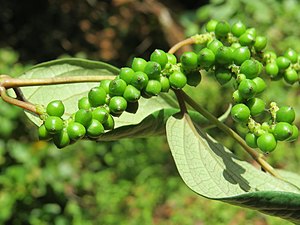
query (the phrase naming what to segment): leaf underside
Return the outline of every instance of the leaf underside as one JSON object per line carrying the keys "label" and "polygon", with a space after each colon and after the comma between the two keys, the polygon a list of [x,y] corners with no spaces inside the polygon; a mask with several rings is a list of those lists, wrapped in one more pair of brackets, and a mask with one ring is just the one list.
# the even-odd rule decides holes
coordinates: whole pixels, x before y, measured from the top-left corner
{"label": "leaf underside", "polygon": [[218,143],[211,137],[202,131],[199,127],[195,127],[192,121],[187,114],[182,117],[170,117],[167,122],[166,130],[168,142],[174,159],[179,172],[182,178],[189,188],[198,194],[207,198],[224,201],[233,204],[258,210],[267,214],[278,216],[296,223],[300,223],[300,195],[299,184],[300,176],[289,172],[282,171],[281,175],[288,179],[288,183],[263,172],[247,162],[239,160],[238,158],[222,145]]}

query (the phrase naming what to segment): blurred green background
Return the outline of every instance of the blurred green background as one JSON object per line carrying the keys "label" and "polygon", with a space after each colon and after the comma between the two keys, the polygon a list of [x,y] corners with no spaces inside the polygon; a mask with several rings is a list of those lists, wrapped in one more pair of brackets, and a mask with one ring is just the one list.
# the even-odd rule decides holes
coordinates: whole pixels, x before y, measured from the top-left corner
{"label": "blurred green background", "polygon": [[[288,222],[253,211],[200,197],[188,189],[180,178],[167,145],[165,137],[159,137],[103,143],[82,141],[59,151],[52,143],[37,141],[37,130],[20,109],[0,101],[0,224],[25,225],[65,225],[69,224],[82,225],[103,224],[107,225],[122,224],[134,225],[143,224],[181,225],[224,224],[237,225],[241,224],[270,225],[289,224]],[[260,34],[267,35],[269,39],[268,47],[281,55],[288,46],[300,52],[300,31],[298,27],[300,20],[300,4],[294,0],[279,1],[273,0],[262,1],[258,0],[246,1],[228,0],[196,1],[118,0],[108,1],[86,0],[47,0],[33,0],[23,1],[1,1],[0,28],[0,74],[17,76],[36,63],[67,56],[86,58],[105,61],[120,67],[129,64],[133,56],[148,57],[155,48],[167,49],[185,37],[203,31],[203,25],[210,19],[227,19],[230,23],[240,19],[249,26],[254,26]],[[200,87],[188,89],[196,99],[216,116],[221,115],[228,107],[224,102],[230,102],[231,87],[221,87],[209,77],[204,77]],[[299,172],[300,155],[299,142],[289,144],[279,144],[278,149],[267,159],[274,167]],[[300,115],[299,86],[287,86],[283,81],[273,82],[264,97],[268,101],[275,100],[280,104],[291,104]],[[252,161],[235,142],[215,128],[209,132],[243,159]],[[300,125],[299,115],[296,119],[296,125]],[[233,125],[229,119],[226,124]]]}

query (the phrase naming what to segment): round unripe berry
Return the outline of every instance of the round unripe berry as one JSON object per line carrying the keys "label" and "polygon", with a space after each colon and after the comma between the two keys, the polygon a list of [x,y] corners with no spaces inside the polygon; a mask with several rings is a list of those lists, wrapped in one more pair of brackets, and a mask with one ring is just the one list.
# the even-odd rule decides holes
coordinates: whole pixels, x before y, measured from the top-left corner
{"label": "round unripe berry", "polygon": [[144,69],[144,73],[146,73],[149,79],[157,79],[155,80],[159,79],[161,71],[161,67],[159,63],[151,61],[148,61]]}
{"label": "round unripe berry", "polygon": [[249,132],[249,133],[246,134],[245,139],[246,142],[249,147],[253,148],[257,148],[257,138],[255,134]]}
{"label": "round unripe berry", "polygon": [[207,48],[211,50],[215,55],[217,51],[222,45],[223,47],[223,43],[220,41],[216,39],[213,39],[212,41],[207,44]]}
{"label": "round unripe berry", "polygon": [[238,87],[238,89],[242,97],[246,99],[252,98],[256,93],[256,85],[253,81],[249,79],[244,79],[246,80],[242,80]]}
{"label": "round unripe berry", "polygon": [[132,85],[128,85],[125,90],[123,96],[128,102],[135,102],[139,100],[140,98],[141,94],[140,90],[139,90],[133,86]]}
{"label": "round unripe berry", "polygon": [[247,101],[247,106],[249,107],[251,116],[255,116],[253,117],[260,115],[265,109],[265,103],[262,99],[258,98],[252,98]]}
{"label": "round unripe berry", "polygon": [[106,94],[107,94],[103,88],[101,87],[95,87],[91,89],[88,94],[88,99],[91,105],[91,106],[96,107],[102,105],[104,105],[106,102]]}
{"label": "round unripe berry", "polygon": [[38,132],[39,140],[43,140],[47,141],[52,139],[52,136],[51,135],[46,128],[44,124],[43,124],[38,128]]}
{"label": "round unripe berry", "polygon": [[170,83],[168,78],[164,76],[161,76],[160,78],[161,88],[161,92],[168,92],[170,88]]}
{"label": "round unripe berry", "polygon": [[298,81],[299,81],[299,77],[297,71],[295,69],[289,68],[287,69],[286,69],[283,76],[285,81],[289,84],[292,85]]}
{"label": "round unripe berry", "polygon": [[70,143],[70,138],[68,134],[67,129],[63,129],[62,131],[54,135],[53,140],[53,141],[57,148],[63,148],[69,145]]}
{"label": "round unripe berry", "polygon": [[199,70],[193,70],[195,71],[190,71],[186,73],[187,83],[188,85],[196,87],[200,83],[202,78],[201,74]]}
{"label": "round unripe berry", "polygon": [[116,115],[119,115],[126,110],[127,106],[127,102],[125,98],[121,96],[115,96],[111,98],[109,103],[109,107],[110,111]]}
{"label": "round unripe berry", "polygon": [[220,68],[216,69],[215,73],[215,77],[219,84],[223,85],[227,83],[231,80],[232,76],[231,72],[229,70],[222,67],[223,68]]}
{"label": "round unripe berry", "polygon": [[284,56],[289,59],[292,63],[296,63],[298,58],[298,55],[295,50],[294,50],[290,48],[284,53]]}
{"label": "round unripe berry", "polygon": [[251,55],[251,53],[248,47],[244,46],[245,47],[240,47],[235,49],[233,52],[233,58],[234,62],[236,65],[240,65],[245,61],[250,59]]}
{"label": "round unripe berry", "polygon": [[228,64],[232,63],[233,59],[233,49],[230,47],[225,46],[221,46],[216,52],[215,57],[215,61],[220,64],[225,65],[223,64]]}
{"label": "round unripe berry", "polygon": [[212,66],[214,65],[215,59],[215,55],[212,50],[211,50],[207,48],[203,48],[199,53],[198,58],[198,62],[201,68],[208,69]]}
{"label": "round unripe berry", "polygon": [[60,117],[54,116],[49,116],[45,121],[45,127],[47,131],[51,134],[54,134],[59,132],[63,129],[64,123],[63,125],[63,121]]}
{"label": "round unripe berry", "polygon": [[253,34],[246,32],[239,37],[239,41],[242,46],[250,46],[254,45],[255,41],[255,36]]}
{"label": "round unripe berry", "polygon": [[205,28],[207,32],[214,32],[217,24],[218,24],[218,21],[212,19],[210,20],[206,23]]}
{"label": "round unripe berry", "polygon": [[241,81],[247,79],[246,75],[241,73],[240,73],[236,75],[236,80],[237,84],[240,84]]}
{"label": "round unripe berry", "polygon": [[175,55],[170,53],[166,53],[168,59],[168,63],[173,64],[171,65],[175,65],[177,63],[177,59]]}
{"label": "round unripe berry", "polygon": [[273,134],[271,133],[265,132],[267,133],[264,133],[260,136],[257,139],[257,145],[261,151],[265,152],[266,153],[272,152],[276,148],[277,144],[277,142]]}
{"label": "round unripe berry", "polygon": [[246,30],[246,26],[240,21],[236,22],[232,25],[231,30],[231,32],[234,36],[239,37],[243,34],[244,34]]}
{"label": "round unripe berry", "polygon": [[99,87],[103,88],[108,95],[109,92],[109,87],[111,80],[102,80],[100,83]]}
{"label": "round unripe berry", "polygon": [[276,63],[277,62],[270,62],[272,63],[267,63],[265,69],[266,73],[272,78],[276,78],[279,72],[279,69]]}
{"label": "round unripe berry", "polygon": [[231,110],[231,115],[233,120],[239,123],[247,123],[249,119],[250,115],[250,111],[248,107],[244,104],[243,103],[239,103],[239,104],[234,105]]}
{"label": "round unripe berry", "polygon": [[198,64],[198,57],[196,53],[194,52],[185,52],[181,55],[180,59],[181,65],[182,63],[182,68],[188,70],[192,70],[197,68]]}
{"label": "round unripe berry", "polygon": [[124,80],[120,79],[115,79],[111,81],[109,87],[109,95],[112,96],[122,96],[127,86],[126,82]]}
{"label": "round unripe berry", "polygon": [[150,60],[154,62],[156,62],[160,64],[161,68],[164,68],[167,63],[168,63],[168,59],[167,55],[163,50],[157,49],[150,55]]}
{"label": "round unripe berry", "polygon": [[81,123],[75,122],[70,122],[67,127],[67,131],[68,135],[69,136],[71,140],[78,140],[84,137],[86,133],[86,129]]}
{"label": "round unripe berry", "polygon": [[104,133],[104,129],[103,125],[98,121],[99,120],[93,119],[90,124],[87,128],[86,132],[89,137],[91,138],[95,138],[100,136],[100,135]]}
{"label": "round unripe berry", "polygon": [[254,49],[259,52],[263,50],[266,47],[267,43],[267,37],[263,36],[258,36],[255,38]]}
{"label": "round unripe berry", "polygon": [[53,100],[55,101],[51,101],[48,105],[47,104],[46,111],[49,116],[55,116],[60,117],[64,114],[65,110],[64,103],[63,105],[62,101],[58,100]]}
{"label": "round unripe berry", "polygon": [[146,65],[147,61],[142,58],[135,57],[132,62],[131,68],[136,72],[139,71],[144,71],[144,69]]}
{"label": "round unripe berry", "polygon": [[289,59],[283,56],[278,56],[280,57],[276,58],[276,63],[279,69],[282,70],[286,69],[290,66],[291,62]]}
{"label": "round unripe berry", "polygon": [[161,85],[160,81],[156,80],[149,80],[148,84],[147,85],[144,90],[145,93],[150,96],[157,96],[161,91]]}
{"label": "round unripe berry", "polygon": [[224,21],[219,21],[221,22],[218,22],[215,28],[215,33],[217,37],[226,37],[227,35],[230,31],[230,26],[228,22]]}
{"label": "round unripe berry", "polygon": [[84,96],[85,97],[80,98],[78,102],[78,109],[83,109],[87,110],[91,109],[92,106],[91,105],[89,101],[88,97]]}
{"label": "round unripe berry", "polygon": [[245,74],[248,79],[252,79],[258,76],[260,69],[259,63],[255,60],[249,59],[243,62],[240,67],[240,73]]}
{"label": "round unripe berry", "polygon": [[176,89],[180,89],[184,87],[187,83],[187,79],[185,75],[184,73],[183,75],[183,73],[179,71],[176,71],[172,73],[169,77],[170,86]]}
{"label": "round unripe berry", "polygon": [[256,77],[251,80],[256,84],[256,89],[255,89],[257,94],[259,94],[263,92],[267,86],[264,80],[260,77]]}
{"label": "round unripe berry", "polygon": [[244,98],[243,98],[238,90],[234,91],[232,95],[232,100],[234,104],[243,102]]}
{"label": "round unripe berry", "polygon": [[286,122],[292,124],[295,119],[295,111],[292,107],[288,106],[284,106],[280,107],[278,111],[276,113],[276,121],[279,122]]}
{"label": "round unripe berry", "polygon": [[299,135],[299,130],[297,126],[296,125],[292,125],[293,131],[293,133],[291,137],[286,140],[286,141],[291,142],[296,141],[298,139]]}
{"label": "round unripe berry", "polygon": [[291,137],[293,133],[293,129],[292,125],[286,122],[280,122],[276,124],[273,130],[273,133],[275,137],[278,141],[283,141]]}
{"label": "round unripe berry", "polygon": [[106,121],[102,124],[105,130],[113,130],[115,125],[115,123],[113,118],[109,113],[109,115]]}
{"label": "round unripe berry", "polygon": [[88,125],[91,123],[92,117],[92,112],[84,109],[81,109],[79,110],[75,113],[75,117],[74,118],[75,122],[81,123],[84,127],[90,126]]}
{"label": "round unripe berry", "polygon": [[125,67],[121,68],[119,75],[119,78],[125,81],[127,83],[125,84],[130,84],[131,81],[134,74],[134,70],[128,67]]}
{"label": "round unripe berry", "polygon": [[141,90],[146,87],[147,83],[148,83],[149,79],[146,73],[142,72],[135,72],[135,73],[131,81],[131,85],[132,85],[138,89]]}
{"label": "round unripe berry", "polygon": [[92,112],[92,118],[97,120],[101,123],[103,123],[108,119],[109,115],[109,111],[104,107],[99,107],[95,108]]}

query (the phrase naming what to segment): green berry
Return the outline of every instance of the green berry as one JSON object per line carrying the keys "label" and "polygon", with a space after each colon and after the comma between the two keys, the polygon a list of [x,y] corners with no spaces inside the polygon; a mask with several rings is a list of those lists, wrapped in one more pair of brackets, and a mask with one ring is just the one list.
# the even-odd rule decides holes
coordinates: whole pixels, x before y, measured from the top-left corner
{"label": "green berry", "polygon": [[260,77],[256,77],[251,80],[256,84],[256,93],[259,94],[263,92],[267,86],[264,80]]}
{"label": "green berry", "polygon": [[240,43],[236,42],[232,43],[230,47],[234,49],[236,49],[242,47]]}
{"label": "green berry", "polygon": [[64,114],[65,110],[64,103],[63,105],[62,101],[58,100],[53,100],[55,101],[51,101],[48,105],[47,104],[46,111],[49,116],[55,116],[60,117]]}
{"label": "green berry", "polygon": [[207,32],[214,32],[217,24],[218,24],[218,21],[212,19],[210,20],[206,23],[205,28]]}
{"label": "green berry", "polygon": [[157,96],[161,91],[161,87],[162,89],[160,81],[156,80],[149,80],[148,84],[147,85],[144,90],[145,94],[147,94],[149,96]]}
{"label": "green berry", "polygon": [[246,26],[240,21],[236,22],[232,25],[231,30],[231,32],[234,36],[239,37],[243,34],[244,34],[246,30]]}
{"label": "green berry", "polygon": [[253,81],[249,79],[244,79],[246,80],[242,80],[238,87],[238,89],[242,97],[246,99],[252,98],[256,93],[256,85]]}
{"label": "green berry", "polygon": [[242,46],[250,46],[254,45],[255,41],[255,36],[253,34],[246,32],[239,37],[239,41]]}
{"label": "green berry", "polygon": [[138,89],[141,90],[146,87],[147,83],[148,83],[149,79],[146,73],[142,72],[135,72],[133,77],[131,81],[131,85],[132,85]]}
{"label": "green berry", "polygon": [[175,55],[170,53],[166,53],[168,59],[168,63],[173,64],[171,65],[175,65],[177,63],[177,59]]}
{"label": "green berry", "polygon": [[170,86],[176,89],[180,89],[184,87],[187,83],[187,79],[185,75],[184,73],[183,75],[183,73],[179,71],[176,71],[172,73],[169,77]]}
{"label": "green berry", "polygon": [[278,111],[276,113],[276,121],[279,122],[286,122],[292,124],[295,119],[295,111],[292,107],[288,106],[284,106],[280,107]]}
{"label": "green berry", "polygon": [[290,48],[284,53],[284,56],[289,59],[292,63],[296,63],[298,59],[298,55],[295,50],[294,50]]}
{"label": "green berry", "polygon": [[296,125],[292,125],[293,131],[293,133],[291,137],[286,140],[286,141],[291,142],[296,141],[298,139],[299,135],[299,130],[297,126]]}
{"label": "green berry", "polygon": [[248,107],[244,104],[243,103],[239,103],[239,104],[234,105],[231,110],[231,115],[233,120],[239,123],[247,123],[249,119],[250,115],[250,111]]}
{"label": "green berry", "polygon": [[53,141],[57,148],[63,148],[69,145],[70,143],[70,138],[68,134],[67,129],[63,129],[62,131],[54,135],[53,140]]}
{"label": "green berry", "polygon": [[201,68],[203,68],[207,70],[208,69],[212,66],[214,65],[215,59],[215,55],[212,50],[211,50],[207,48],[203,48],[199,53],[198,58],[198,62]]}
{"label": "green berry", "polygon": [[265,109],[265,103],[262,99],[258,98],[252,98],[247,101],[247,106],[249,107],[251,116],[255,116],[253,117],[260,115]]}
{"label": "green berry", "polygon": [[249,132],[249,133],[246,134],[245,139],[246,142],[249,147],[253,148],[257,148],[257,138],[255,134]]}
{"label": "green berry", "polygon": [[290,66],[291,62],[289,59],[283,56],[281,56],[276,59],[276,63],[279,69],[282,70],[286,69]]}
{"label": "green berry", "polygon": [[64,123],[63,125],[63,121],[60,117],[54,116],[49,116],[45,121],[45,127],[47,131],[51,134],[54,134],[59,132],[63,129]]}
{"label": "green berry", "polygon": [[215,77],[219,84],[223,85],[227,83],[231,80],[232,76],[232,73],[227,69],[223,68],[220,68],[216,69],[215,73]]}
{"label": "green berry", "polygon": [[84,127],[90,126],[88,125],[91,123],[92,117],[92,112],[84,109],[81,109],[79,110],[75,113],[75,117],[74,118],[75,122],[81,123]]}
{"label": "green berry", "polygon": [[128,102],[135,102],[139,100],[140,98],[141,94],[140,90],[139,90],[133,86],[132,85],[128,85],[125,90],[123,96]]}
{"label": "green berry", "polygon": [[245,74],[248,79],[252,79],[258,76],[258,75],[260,71],[260,66],[258,62],[258,61],[250,59],[248,60],[246,60],[241,64],[240,69],[240,73]]}
{"label": "green berry", "polygon": [[270,51],[265,51],[263,54],[263,61],[267,63],[272,61],[276,60],[277,56],[275,52],[268,50]]}
{"label": "green berry", "polygon": [[67,131],[68,135],[69,136],[71,140],[78,140],[84,137],[86,133],[86,129],[81,123],[75,122],[70,122],[67,127]]}
{"label": "green berry", "polygon": [[126,110],[127,106],[127,102],[125,98],[121,96],[115,96],[111,98],[109,104],[109,108],[112,113],[116,115],[119,115]]}
{"label": "green berry", "polygon": [[297,71],[295,69],[289,68],[285,70],[283,77],[286,82],[291,85],[292,85],[298,81],[299,81],[299,77]]}
{"label": "green berry", "polygon": [[131,68],[136,72],[141,71],[143,72],[146,65],[147,61],[142,58],[135,57],[132,62]]}
{"label": "green berry", "polygon": [[92,112],[92,118],[97,120],[101,123],[103,123],[108,119],[109,115],[109,111],[104,107],[99,107],[95,108]]}
{"label": "green berry", "polygon": [[251,56],[251,53],[248,47],[238,47],[240,48],[236,48],[233,52],[233,59],[235,64],[237,65],[241,65],[245,60],[249,60]]}
{"label": "green berry", "polygon": [[90,110],[92,106],[91,105],[89,101],[88,97],[84,96],[85,97],[80,98],[78,102],[78,109],[81,109]]}
{"label": "green berry", "polygon": [[187,83],[188,85],[196,87],[200,83],[202,78],[201,74],[199,70],[193,70],[195,71],[190,71],[186,73]]}
{"label": "green berry", "polygon": [[216,39],[213,40],[207,44],[207,48],[211,50],[215,55],[217,51],[222,45],[223,47],[223,43],[220,41]]}
{"label": "green berry", "polygon": [[275,137],[278,141],[282,141],[286,140],[291,137],[293,133],[293,129],[292,125],[286,122],[278,122],[275,126],[273,130],[273,133]]}
{"label": "green berry", "polygon": [[228,22],[224,21],[219,21],[221,22],[218,22],[215,28],[215,33],[217,37],[226,37],[227,35],[230,31],[230,26]]}
{"label": "green berry", "polygon": [[109,115],[106,121],[102,124],[105,130],[113,130],[115,125],[115,123],[113,118],[109,113]]}
{"label": "green berry", "polygon": [[267,133],[264,133],[260,136],[257,139],[257,145],[261,151],[265,152],[266,153],[272,152],[276,148],[277,144],[277,142],[273,134],[271,133],[265,132]]}
{"label": "green berry", "polygon": [[47,141],[52,139],[52,136],[51,135],[46,128],[44,124],[43,124],[38,128],[38,132],[39,140],[43,140]]}
{"label": "green berry", "polygon": [[277,62],[270,62],[272,63],[267,63],[265,69],[266,73],[272,78],[276,78],[279,72],[279,69],[276,63]]}
{"label": "green berry", "polygon": [[225,46],[221,46],[216,52],[215,57],[216,62],[220,64],[228,64],[232,63],[233,59],[233,49],[229,47]]}
{"label": "green berry", "polygon": [[127,83],[125,84],[130,84],[131,81],[134,74],[134,70],[128,67],[125,67],[121,68],[119,75],[119,78],[125,81]]}
{"label": "green berry", "polygon": [[154,79],[158,80],[160,76],[161,70],[161,65],[159,63],[151,61],[148,61],[144,69],[144,73],[146,73],[149,79]]}
{"label": "green berry", "polygon": [[91,89],[88,94],[88,99],[91,105],[91,106],[95,107],[103,105],[106,103],[106,94],[107,94],[105,90],[101,87],[95,87]]}
{"label": "green berry", "polygon": [[197,68],[198,66],[198,57],[196,53],[194,52],[185,52],[181,55],[180,59],[181,65],[182,63],[182,68],[188,70],[192,70]]}
{"label": "green berry", "polygon": [[99,86],[104,89],[107,94],[109,93],[109,87],[111,80],[103,80],[101,81]]}
{"label": "green berry", "polygon": [[100,135],[104,133],[104,129],[103,125],[98,121],[99,120],[93,119],[90,124],[87,128],[86,132],[89,137],[92,138],[96,138],[100,136]]}
{"label": "green berry", "polygon": [[243,98],[238,90],[234,91],[232,95],[232,100],[234,104],[243,102],[244,98]]}
{"label": "green berry", "polygon": [[170,88],[170,83],[168,78],[164,76],[161,76],[160,78],[161,88],[161,92],[168,92]]}
{"label": "green berry", "polygon": [[164,68],[165,66],[168,62],[168,57],[166,53],[163,50],[157,49],[150,55],[150,60],[154,62],[156,62],[160,64],[161,68]]}
{"label": "green berry", "polygon": [[109,89],[109,95],[112,96],[122,96],[127,86],[126,82],[124,80],[120,79],[116,78],[118,79],[115,79],[110,82]]}
{"label": "green berry", "polygon": [[259,52],[261,51],[266,47],[267,43],[267,37],[263,36],[257,36],[255,40],[254,47],[255,50]]}

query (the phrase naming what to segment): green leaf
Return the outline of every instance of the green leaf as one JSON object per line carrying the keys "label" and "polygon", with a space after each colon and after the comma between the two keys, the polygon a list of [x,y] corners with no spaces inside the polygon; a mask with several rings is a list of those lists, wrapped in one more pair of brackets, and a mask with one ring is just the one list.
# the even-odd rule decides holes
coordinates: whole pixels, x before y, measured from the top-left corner
{"label": "green leaf", "polygon": [[241,161],[225,147],[217,142],[211,137],[200,129],[195,127],[192,121],[187,114],[180,118],[170,117],[167,123],[166,129],[168,142],[177,167],[180,174],[187,186],[197,193],[207,198],[224,201],[233,204],[258,210],[265,213],[283,218],[298,223],[300,222],[300,193],[299,186],[300,176],[289,172],[280,172],[289,181],[286,182],[261,171],[245,161]]}

